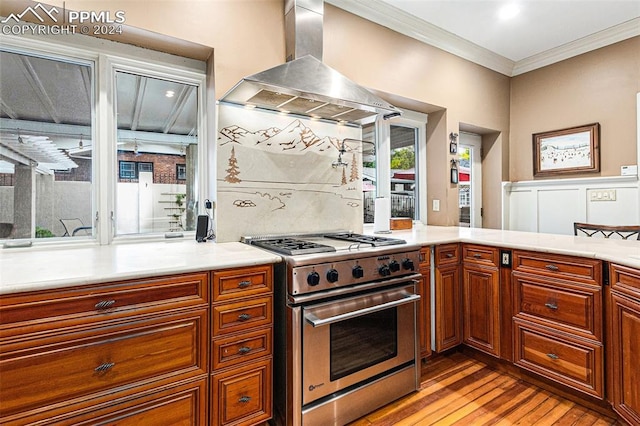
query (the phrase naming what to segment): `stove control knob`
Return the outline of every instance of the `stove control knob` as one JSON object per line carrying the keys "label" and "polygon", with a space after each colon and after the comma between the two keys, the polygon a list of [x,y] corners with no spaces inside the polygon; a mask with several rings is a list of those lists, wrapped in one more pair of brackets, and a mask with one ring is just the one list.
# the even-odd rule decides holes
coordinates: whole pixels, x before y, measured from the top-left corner
{"label": "stove control knob", "polygon": [[391,273],[389,266],[385,265],[383,265],[379,267],[378,271],[381,276],[386,277],[384,276],[389,276]]}
{"label": "stove control knob", "polygon": [[402,261],[402,265],[405,270],[411,270],[413,271],[415,269],[414,262],[410,259],[407,258]]}
{"label": "stove control knob", "polygon": [[400,269],[400,265],[398,261],[394,260],[392,260],[389,264],[389,268],[391,272],[398,272]]}
{"label": "stove control knob", "polygon": [[335,269],[331,269],[327,272],[326,276],[327,280],[331,283],[334,283],[338,281],[339,275],[337,270]]}
{"label": "stove control knob", "polygon": [[319,284],[320,280],[320,276],[318,272],[312,271],[314,272],[310,272],[307,276],[307,283],[311,286],[315,286]]}
{"label": "stove control knob", "polygon": [[358,265],[357,265],[353,267],[352,272],[352,276],[357,279],[359,278],[363,278],[364,274],[364,270],[362,266]]}

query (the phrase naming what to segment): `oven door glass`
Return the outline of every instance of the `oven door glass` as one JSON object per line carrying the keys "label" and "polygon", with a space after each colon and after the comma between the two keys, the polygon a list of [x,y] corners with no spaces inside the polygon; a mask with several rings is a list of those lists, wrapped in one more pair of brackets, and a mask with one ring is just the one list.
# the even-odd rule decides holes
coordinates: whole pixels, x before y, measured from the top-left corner
{"label": "oven door glass", "polygon": [[415,293],[415,285],[406,283],[401,286],[357,296],[335,300],[303,308],[302,358],[303,404],[309,403],[330,394],[412,362],[416,360],[416,303],[419,298]]}
{"label": "oven door glass", "polygon": [[397,356],[398,350],[397,308],[395,307],[330,324],[329,342],[330,348],[330,380],[334,381]]}

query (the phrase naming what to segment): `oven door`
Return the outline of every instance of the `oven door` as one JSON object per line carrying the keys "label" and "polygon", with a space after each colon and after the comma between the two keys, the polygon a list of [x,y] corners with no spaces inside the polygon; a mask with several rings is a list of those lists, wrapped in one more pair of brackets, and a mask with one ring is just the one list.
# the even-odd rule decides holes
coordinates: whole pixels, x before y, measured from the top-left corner
{"label": "oven door", "polygon": [[302,366],[303,404],[307,404],[332,393],[391,371],[409,363],[415,363],[417,350],[416,337],[416,323],[417,301],[421,298],[415,292],[415,281],[411,280],[393,288],[304,307],[303,312],[304,323],[302,332],[303,362]]}

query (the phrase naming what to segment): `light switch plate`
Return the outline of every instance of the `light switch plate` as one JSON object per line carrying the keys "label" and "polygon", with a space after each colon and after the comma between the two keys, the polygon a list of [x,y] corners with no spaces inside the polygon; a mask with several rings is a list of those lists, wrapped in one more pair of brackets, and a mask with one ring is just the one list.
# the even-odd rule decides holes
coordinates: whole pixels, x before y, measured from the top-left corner
{"label": "light switch plate", "polygon": [[432,210],[436,212],[439,211],[440,211],[440,200],[436,199],[434,199],[432,205]]}

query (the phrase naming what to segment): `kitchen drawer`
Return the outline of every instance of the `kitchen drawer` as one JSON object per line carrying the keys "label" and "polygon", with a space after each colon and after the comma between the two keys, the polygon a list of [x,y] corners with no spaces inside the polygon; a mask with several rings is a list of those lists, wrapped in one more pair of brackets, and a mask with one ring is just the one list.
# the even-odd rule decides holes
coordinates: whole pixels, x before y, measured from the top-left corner
{"label": "kitchen drawer", "polygon": [[25,327],[29,326],[29,332],[68,325],[83,324],[131,315],[162,311],[170,309],[204,305],[208,304],[208,272],[135,280],[46,291],[23,293],[0,297],[0,316],[2,320],[0,327],[0,336],[25,332]]}
{"label": "kitchen drawer", "polygon": [[212,306],[213,336],[217,337],[222,334],[228,333],[232,333],[247,329],[271,324],[272,320],[272,296],[262,297],[244,300],[239,302],[217,305]]}
{"label": "kitchen drawer", "polygon": [[250,364],[243,367],[212,376],[211,383],[212,404],[210,412],[213,425],[224,425],[228,424],[241,425],[253,425],[271,418],[272,410],[272,396],[271,392],[272,374],[272,363],[270,358],[262,361]]}
{"label": "kitchen drawer", "polygon": [[164,378],[183,379],[207,373],[207,309],[200,310],[156,317],[104,328],[86,329],[72,333],[53,333],[33,335],[26,335],[21,339],[3,343],[0,347],[0,375],[2,382],[0,389],[0,417],[36,407],[93,394],[112,392],[115,388],[130,386]]}
{"label": "kitchen drawer", "polygon": [[114,425],[123,426],[146,425],[163,426],[186,425],[207,425],[207,386],[208,380],[204,376],[196,380],[182,381],[176,384],[166,385],[133,394],[127,394],[113,398],[114,394],[108,395],[112,399],[99,398],[75,404],[61,404],[57,407],[48,406],[43,409],[26,412],[21,415],[0,419],[0,424],[9,424],[16,426],[39,424],[59,424],[81,426]]}
{"label": "kitchen drawer", "polygon": [[513,251],[513,271],[525,272],[570,280],[574,280],[600,286],[602,275],[602,262],[599,260],[543,253],[520,251]]}
{"label": "kitchen drawer", "polygon": [[212,277],[213,299],[214,303],[236,298],[242,298],[272,292],[272,265],[265,265],[260,266],[247,268],[238,268],[212,272]]}
{"label": "kitchen drawer", "polygon": [[272,354],[272,327],[249,332],[244,332],[240,334],[213,340],[213,349],[212,353],[213,365],[214,370],[222,369]]}
{"label": "kitchen drawer", "polygon": [[602,341],[603,335],[603,317],[602,292],[599,287],[576,284],[569,282],[547,280],[536,276],[514,272],[512,276],[514,313],[516,317],[559,329],[567,332]]}
{"label": "kitchen drawer", "polygon": [[640,299],[640,270],[620,265],[612,264],[610,272],[610,281],[612,290],[616,290],[633,298]]}
{"label": "kitchen drawer", "polygon": [[452,264],[458,264],[460,261],[460,244],[449,244],[437,245],[435,248],[435,259],[436,267],[439,267]]}
{"label": "kitchen drawer", "polygon": [[590,395],[602,399],[604,395],[603,376],[603,348],[601,344],[590,340],[577,338],[567,334],[557,333],[550,329],[534,325],[525,321],[514,319],[514,363],[523,368]]}
{"label": "kitchen drawer", "polygon": [[497,248],[485,246],[468,244],[464,244],[462,247],[462,255],[463,261],[480,265],[484,265],[494,267],[499,267],[499,252]]}
{"label": "kitchen drawer", "polygon": [[428,246],[421,247],[420,252],[419,258],[420,260],[419,268],[422,269],[429,269],[430,267],[430,257],[431,249],[429,246]]}

